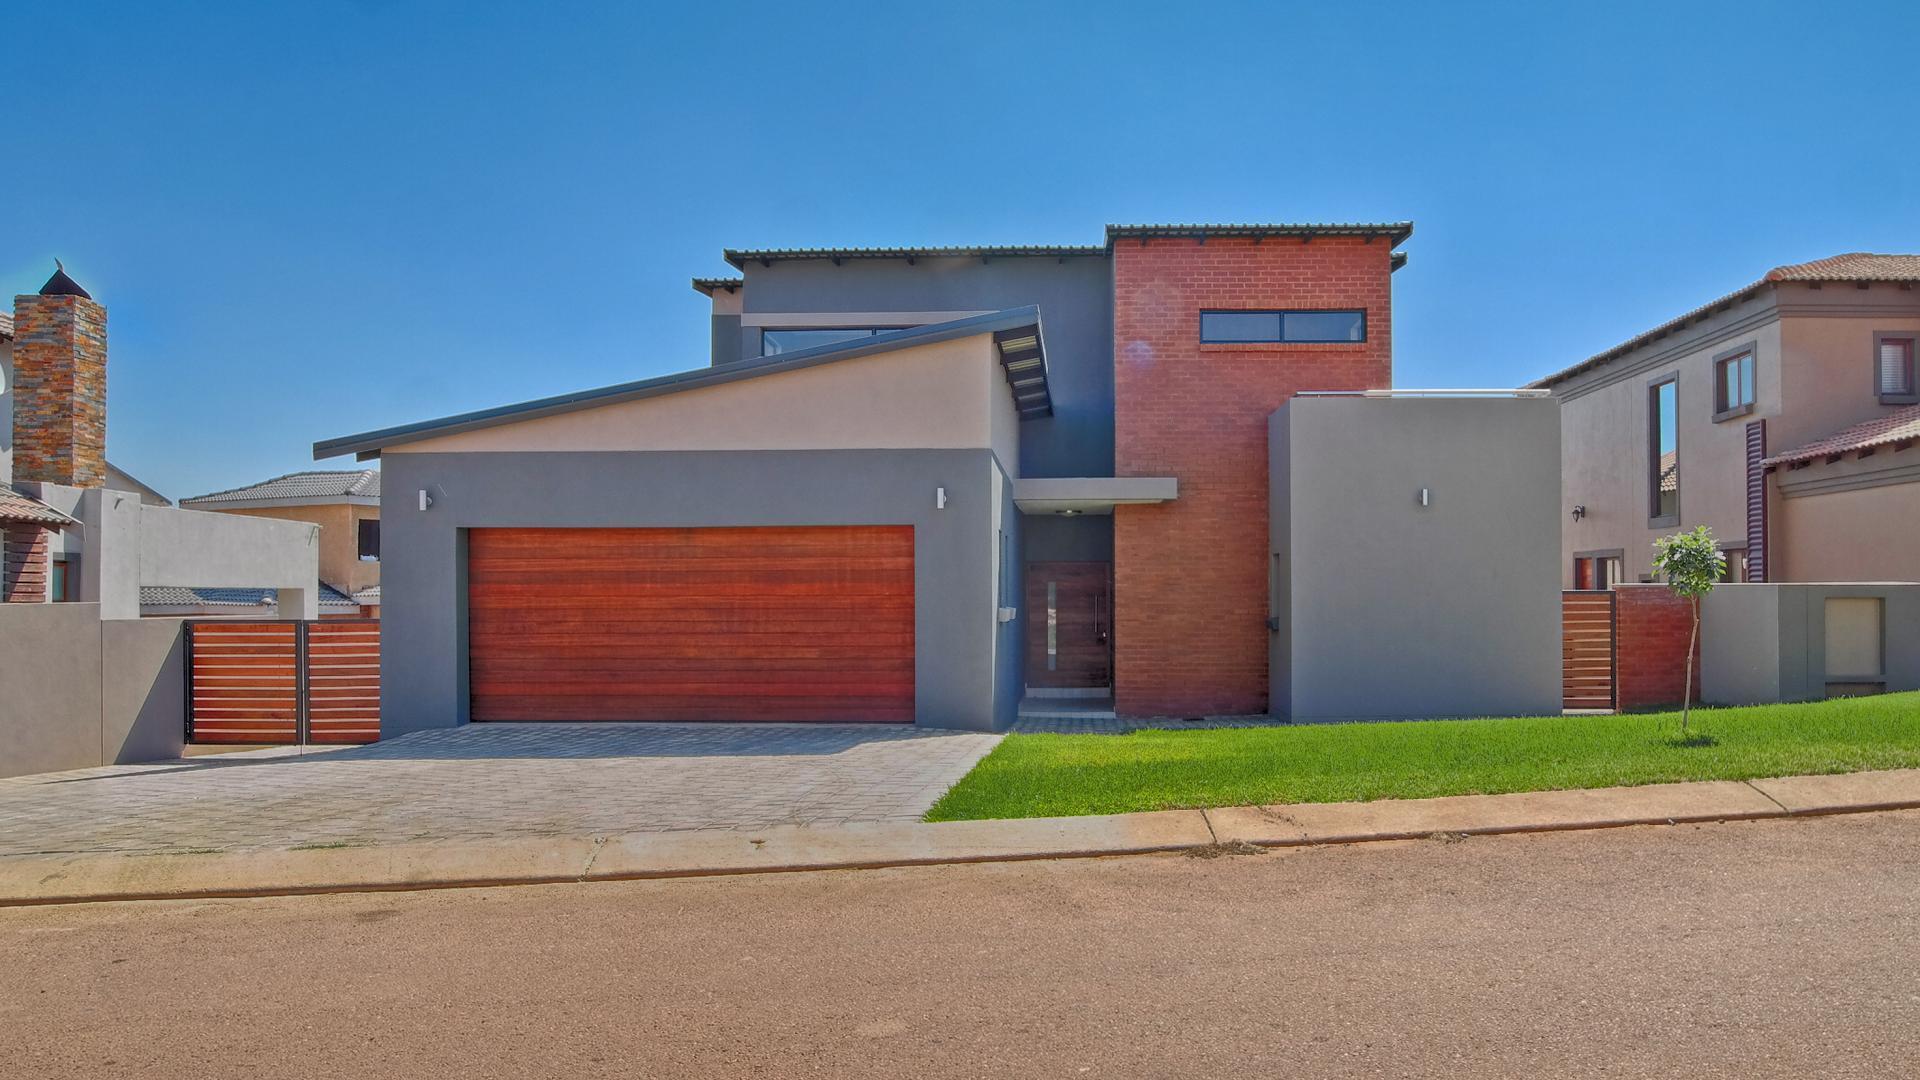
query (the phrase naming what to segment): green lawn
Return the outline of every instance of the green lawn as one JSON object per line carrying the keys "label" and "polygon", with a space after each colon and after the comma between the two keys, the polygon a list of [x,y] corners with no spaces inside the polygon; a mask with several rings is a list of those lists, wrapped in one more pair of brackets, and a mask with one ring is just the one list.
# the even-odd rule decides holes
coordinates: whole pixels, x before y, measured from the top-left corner
{"label": "green lawn", "polygon": [[1122,735],[1010,735],[927,813],[929,821],[1083,815],[1193,807],[1407,798],[1842,772],[1920,766],[1920,692],[1787,705],[1694,710],[1694,745],[1677,741],[1678,713],[1345,724],[1214,730],[1155,730]]}

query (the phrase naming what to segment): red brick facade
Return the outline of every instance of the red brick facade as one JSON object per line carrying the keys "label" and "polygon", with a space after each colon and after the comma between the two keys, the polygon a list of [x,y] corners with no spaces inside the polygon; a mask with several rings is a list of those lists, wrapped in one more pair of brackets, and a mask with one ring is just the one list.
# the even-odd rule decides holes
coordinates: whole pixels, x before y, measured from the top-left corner
{"label": "red brick facade", "polygon": [[44,603],[48,597],[49,550],[47,530],[37,525],[11,524],[0,531],[0,603]]}
{"label": "red brick facade", "polygon": [[[1276,238],[1212,237],[1203,242],[1188,237],[1114,240],[1115,320],[1116,476],[1176,476],[1180,486],[1177,502],[1115,508],[1114,670],[1116,710],[1130,716],[1266,713],[1268,709],[1268,415],[1298,391],[1391,387],[1390,243],[1379,237]],[[1367,310],[1367,340],[1360,344],[1201,345],[1198,318],[1203,309],[1356,309]]]}
{"label": "red brick facade", "polygon": [[106,427],[106,309],[89,298],[72,295],[23,295],[15,298],[14,355],[14,479],[84,487],[102,487],[106,478],[104,447]]}
{"label": "red brick facade", "polygon": [[[1616,640],[1618,709],[1624,710],[1679,705],[1685,693],[1686,655],[1692,617],[1690,605],[1662,585],[1617,585],[1615,627]],[[1700,701],[1700,668],[1696,641],[1693,675],[1693,701]]]}

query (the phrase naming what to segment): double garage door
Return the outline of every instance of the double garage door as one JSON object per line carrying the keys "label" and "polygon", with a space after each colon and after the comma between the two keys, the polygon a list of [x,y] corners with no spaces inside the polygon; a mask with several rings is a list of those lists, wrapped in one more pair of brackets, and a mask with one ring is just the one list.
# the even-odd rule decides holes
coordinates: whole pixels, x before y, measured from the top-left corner
{"label": "double garage door", "polygon": [[468,538],[468,617],[471,718],[476,721],[651,721],[912,722],[914,710],[914,572],[912,527],[862,527],[569,529],[471,529]]}

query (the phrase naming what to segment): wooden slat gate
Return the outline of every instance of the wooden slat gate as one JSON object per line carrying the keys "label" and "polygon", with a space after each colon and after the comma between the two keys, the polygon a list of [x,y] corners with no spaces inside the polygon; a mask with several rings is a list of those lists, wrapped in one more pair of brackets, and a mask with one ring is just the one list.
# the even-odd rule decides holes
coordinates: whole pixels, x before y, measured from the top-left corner
{"label": "wooden slat gate", "polygon": [[1563,591],[1563,709],[1611,710],[1616,708],[1615,596],[1611,590],[1589,591]]}
{"label": "wooden slat gate", "polygon": [[316,622],[285,620],[193,621],[186,623],[187,741],[196,744],[288,744],[372,742],[379,738],[380,626],[378,620],[339,620]]}

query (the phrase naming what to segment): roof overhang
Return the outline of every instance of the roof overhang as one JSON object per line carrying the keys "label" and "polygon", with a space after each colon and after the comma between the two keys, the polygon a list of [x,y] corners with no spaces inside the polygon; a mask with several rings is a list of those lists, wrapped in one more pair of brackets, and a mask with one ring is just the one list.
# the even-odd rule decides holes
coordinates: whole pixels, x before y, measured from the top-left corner
{"label": "roof overhang", "polygon": [[1090,515],[1108,515],[1116,505],[1145,505],[1172,501],[1178,498],[1178,482],[1176,477],[1077,477],[1073,478],[1032,478],[1015,480],[1014,499],[1017,508],[1025,514]]}
{"label": "roof overhang", "polygon": [[744,278],[738,277],[714,278],[705,278],[697,277],[690,280],[693,289],[711,297],[715,291],[735,292],[744,287]]}
{"label": "roof overhang", "polygon": [[378,457],[384,448],[545,417],[704,388],[852,359],[986,334],[991,334],[1022,420],[1052,414],[1040,312],[1032,305],[934,324],[886,332],[867,338],[577,392],[316,442],[313,449],[316,460],[354,452],[362,461]]}

